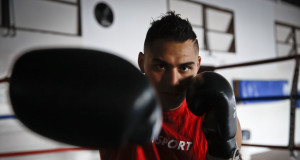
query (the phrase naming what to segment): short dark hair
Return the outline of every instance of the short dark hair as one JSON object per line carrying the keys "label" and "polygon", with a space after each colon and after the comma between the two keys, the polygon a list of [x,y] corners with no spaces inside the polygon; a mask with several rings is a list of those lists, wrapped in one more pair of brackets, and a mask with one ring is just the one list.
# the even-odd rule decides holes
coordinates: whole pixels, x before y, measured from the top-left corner
{"label": "short dark hair", "polygon": [[151,24],[151,27],[149,28],[145,38],[144,47],[150,47],[151,49],[151,44],[156,40],[162,40],[180,42],[184,42],[188,40],[190,40],[195,41],[197,49],[199,50],[199,46],[198,44],[197,37],[188,19],[182,19],[179,14],[175,14],[175,12],[173,11],[169,11],[158,20],[154,20]]}

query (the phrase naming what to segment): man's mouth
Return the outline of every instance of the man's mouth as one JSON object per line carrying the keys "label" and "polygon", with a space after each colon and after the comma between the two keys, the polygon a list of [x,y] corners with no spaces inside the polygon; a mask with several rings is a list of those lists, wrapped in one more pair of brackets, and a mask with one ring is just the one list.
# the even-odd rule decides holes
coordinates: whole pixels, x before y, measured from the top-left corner
{"label": "man's mouth", "polygon": [[161,93],[159,94],[170,96],[178,96],[183,94],[180,92],[173,92],[167,91],[158,92]]}

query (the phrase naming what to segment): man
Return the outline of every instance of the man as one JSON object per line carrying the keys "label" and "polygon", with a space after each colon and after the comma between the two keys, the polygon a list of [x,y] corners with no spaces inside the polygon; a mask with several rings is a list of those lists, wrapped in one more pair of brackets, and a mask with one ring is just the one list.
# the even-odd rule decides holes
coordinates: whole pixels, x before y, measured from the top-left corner
{"label": "man", "polygon": [[[163,127],[158,139],[154,140],[152,144],[141,146],[127,146],[122,148],[102,150],[100,153],[102,159],[179,159],[205,159],[207,150],[207,142],[202,127],[203,117],[195,115],[189,111],[185,98],[189,82],[191,78],[196,76],[200,67],[201,59],[198,55],[199,49],[197,37],[188,21],[181,18],[173,12],[169,12],[159,20],[153,22],[147,33],[144,45],[144,53],[139,52],[138,63],[141,70],[149,79],[156,90],[159,99],[163,110]],[[241,130],[237,119],[236,141],[239,147],[241,146]]]}

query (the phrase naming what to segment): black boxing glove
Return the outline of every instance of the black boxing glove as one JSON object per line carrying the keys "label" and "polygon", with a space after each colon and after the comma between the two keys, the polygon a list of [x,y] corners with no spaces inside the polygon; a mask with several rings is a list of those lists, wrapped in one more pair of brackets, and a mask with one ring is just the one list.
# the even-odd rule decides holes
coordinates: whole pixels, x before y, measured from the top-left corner
{"label": "black boxing glove", "polygon": [[191,112],[198,116],[205,114],[203,121],[202,126],[206,139],[207,139],[208,151],[207,159],[212,159],[216,158],[225,159],[238,158],[237,155],[239,155],[236,141],[235,136],[237,128],[237,124],[236,103],[233,91],[230,84],[225,78],[218,74],[214,72],[203,72],[192,79],[191,84],[187,92],[187,105]]}
{"label": "black boxing glove", "polygon": [[32,130],[46,137],[62,142],[83,147],[95,149],[110,147],[118,147],[129,143],[140,144],[150,143],[159,134],[162,117],[161,110],[151,85],[145,76],[133,65],[120,57],[101,51],[82,49],[63,48],[61,49],[45,49],[30,51],[24,54],[17,59],[13,67],[9,83],[9,93],[12,106],[17,118],[26,126]]}

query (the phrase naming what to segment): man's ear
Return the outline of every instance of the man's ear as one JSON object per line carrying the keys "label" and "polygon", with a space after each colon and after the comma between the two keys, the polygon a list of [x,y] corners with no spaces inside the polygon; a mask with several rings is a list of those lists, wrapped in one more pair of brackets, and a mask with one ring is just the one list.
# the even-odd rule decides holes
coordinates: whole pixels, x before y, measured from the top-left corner
{"label": "man's ear", "polygon": [[199,71],[201,62],[201,56],[198,56],[197,67],[197,71]]}
{"label": "man's ear", "polygon": [[142,73],[145,73],[144,68],[144,54],[141,52],[139,52],[138,60],[138,64],[140,69]]}

